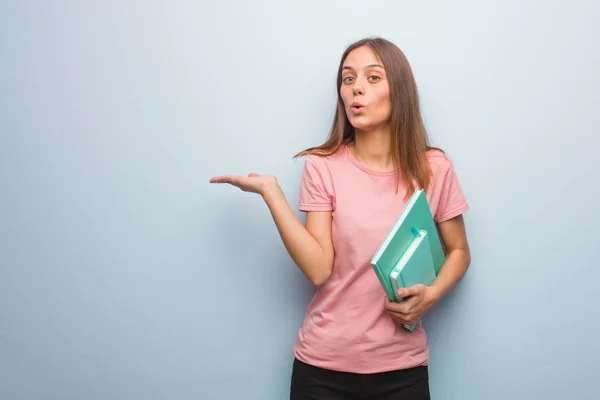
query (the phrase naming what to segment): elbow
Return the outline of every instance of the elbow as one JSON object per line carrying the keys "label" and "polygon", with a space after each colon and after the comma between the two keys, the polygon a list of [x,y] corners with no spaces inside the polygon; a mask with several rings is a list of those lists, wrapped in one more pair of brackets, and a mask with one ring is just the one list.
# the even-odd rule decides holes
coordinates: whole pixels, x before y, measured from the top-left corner
{"label": "elbow", "polygon": [[471,263],[471,256],[470,251],[468,247],[462,248],[460,252],[462,260],[462,264],[464,268],[465,272],[469,267]]}
{"label": "elbow", "polygon": [[309,277],[310,282],[317,287],[322,285],[323,284],[328,280],[332,273],[332,265],[328,265],[320,268],[317,268],[315,273],[311,274]]}
{"label": "elbow", "polygon": [[464,250],[463,248],[463,252],[464,262],[467,269],[470,266],[471,262],[471,255],[470,250],[468,246],[465,246]]}
{"label": "elbow", "polygon": [[320,286],[326,282],[328,278],[328,276],[322,276],[324,277],[319,276],[318,277],[314,277],[310,278],[310,282],[315,286],[319,287]]}
{"label": "elbow", "polygon": [[458,268],[462,269],[465,274],[470,267],[471,261],[471,256],[469,248],[467,247],[458,247],[452,250],[447,253],[447,258],[452,260],[452,263]]}

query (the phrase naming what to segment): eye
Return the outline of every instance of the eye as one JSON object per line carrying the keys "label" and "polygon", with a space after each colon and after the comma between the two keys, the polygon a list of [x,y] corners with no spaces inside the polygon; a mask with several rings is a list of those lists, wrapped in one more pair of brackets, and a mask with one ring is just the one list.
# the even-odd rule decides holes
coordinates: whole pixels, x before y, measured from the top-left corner
{"label": "eye", "polygon": [[346,83],[351,83],[351,80],[353,80],[353,77],[349,76],[344,78],[343,77],[343,82]]}
{"label": "eye", "polygon": [[376,82],[380,80],[381,78],[377,76],[370,76],[369,78],[372,82]]}

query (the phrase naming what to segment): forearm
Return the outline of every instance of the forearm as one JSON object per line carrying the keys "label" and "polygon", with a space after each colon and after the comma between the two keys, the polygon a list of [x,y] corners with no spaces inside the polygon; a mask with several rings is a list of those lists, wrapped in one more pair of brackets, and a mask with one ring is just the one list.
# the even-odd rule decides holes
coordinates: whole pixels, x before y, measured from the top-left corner
{"label": "forearm", "polygon": [[294,213],[287,200],[281,188],[278,184],[274,183],[264,188],[262,195],[270,211],[284,245],[292,259],[312,283],[318,286],[324,282],[331,275],[332,264],[331,260],[328,260],[324,250],[318,242],[306,228],[302,224]]}
{"label": "forearm", "polygon": [[435,301],[437,302],[446,296],[460,281],[464,276],[470,264],[470,255],[468,249],[457,248],[449,252],[445,262],[434,282],[432,283],[431,287],[435,289]]}

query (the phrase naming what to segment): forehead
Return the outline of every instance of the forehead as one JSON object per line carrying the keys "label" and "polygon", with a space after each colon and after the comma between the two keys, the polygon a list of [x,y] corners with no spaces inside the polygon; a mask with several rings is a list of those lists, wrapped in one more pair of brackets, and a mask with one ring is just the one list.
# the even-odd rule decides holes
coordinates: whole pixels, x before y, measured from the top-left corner
{"label": "forehead", "polygon": [[369,66],[378,65],[384,66],[379,58],[372,49],[366,46],[363,46],[358,48],[351,51],[347,56],[343,63],[343,67],[349,67],[355,69],[365,68]]}

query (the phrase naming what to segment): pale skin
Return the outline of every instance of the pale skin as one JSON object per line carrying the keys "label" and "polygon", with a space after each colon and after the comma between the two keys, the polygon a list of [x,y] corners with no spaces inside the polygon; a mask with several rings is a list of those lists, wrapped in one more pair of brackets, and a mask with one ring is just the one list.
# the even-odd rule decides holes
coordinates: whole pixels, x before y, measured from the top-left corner
{"label": "pale skin", "polygon": [[[390,145],[391,130],[388,123],[391,107],[388,84],[384,67],[376,55],[366,46],[351,51],[345,61],[340,92],[348,118],[355,130],[355,141],[349,148],[355,159],[374,170],[387,171],[393,168]],[[261,195],[269,209],[284,244],[292,259],[308,279],[316,286],[323,284],[330,276],[333,268],[334,252],[331,233],[332,212],[307,212],[304,226],[297,218],[277,181],[276,176],[251,173],[247,176],[227,175],[211,178],[210,183],[226,183],[237,187],[244,191]],[[386,311],[397,324],[412,325],[452,290],[463,277],[470,263],[470,254],[462,215],[438,224],[440,235],[447,249],[447,259],[435,281],[431,286],[418,285],[398,290],[398,294],[404,301],[396,303],[385,300]],[[358,103],[363,107],[353,108]]]}

